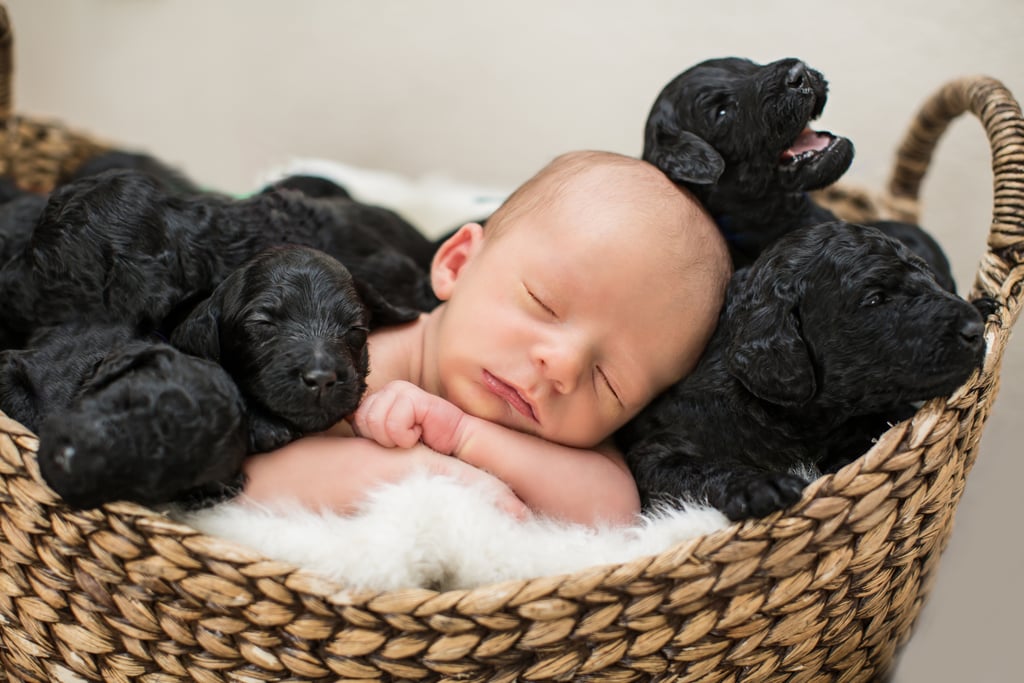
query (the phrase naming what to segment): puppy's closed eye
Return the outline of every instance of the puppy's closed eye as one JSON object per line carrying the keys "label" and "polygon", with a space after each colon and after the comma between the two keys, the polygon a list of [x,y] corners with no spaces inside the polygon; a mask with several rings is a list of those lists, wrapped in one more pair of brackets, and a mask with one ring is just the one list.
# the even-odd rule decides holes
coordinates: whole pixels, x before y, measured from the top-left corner
{"label": "puppy's closed eye", "polygon": [[250,314],[245,318],[244,326],[258,329],[263,328],[269,328],[276,327],[277,324],[274,317],[262,312],[254,314]]}

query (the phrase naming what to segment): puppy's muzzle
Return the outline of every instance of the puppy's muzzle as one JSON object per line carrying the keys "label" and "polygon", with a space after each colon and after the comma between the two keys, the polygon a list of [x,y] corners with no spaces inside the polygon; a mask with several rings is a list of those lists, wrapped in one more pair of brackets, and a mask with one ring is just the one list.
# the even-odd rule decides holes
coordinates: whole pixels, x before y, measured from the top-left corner
{"label": "puppy's muzzle", "polygon": [[323,368],[316,368],[304,372],[302,376],[302,380],[311,391],[318,392],[322,392],[333,386],[337,380],[337,376],[336,372]]}
{"label": "puppy's muzzle", "polygon": [[969,352],[976,353],[983,351],[985,345],[984,332],[984,323],[976,319],[966,319],[963,322],[959,331],[959,335],[962,343]]}
{"label": "puppy's muzzle", "polygon": [[316,393],[322,393],[334,386],[338,379],[335,364],[329,355],[322,350],[319,349],[313,353],[309,364],[301,371],[301,379],[307,388]]}

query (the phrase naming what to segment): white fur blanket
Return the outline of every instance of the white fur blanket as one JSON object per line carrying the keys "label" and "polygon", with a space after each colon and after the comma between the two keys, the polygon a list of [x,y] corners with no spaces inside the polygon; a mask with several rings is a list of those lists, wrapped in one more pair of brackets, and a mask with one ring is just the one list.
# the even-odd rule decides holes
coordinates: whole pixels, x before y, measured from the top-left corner
{"label": "white fur blanket", "polygon": [[[208,534],[241,543],[269,557],[307,568],[356,589],[392,590],[407,587],[424,587],[444,590],[477,586],[501,581],[569,573],[591,566],[624,562],[663,551],[680,542],[725,527],[729,521],[717,510],[695,506],[648,516],[633,527],[598,529],[541,519],[517,522],[495,508],[480,489],[468,487],[443,477],[422,474],[372,492],[361,512],[349,517],[292,507],[260,508],[241,499],[193,513],[171,512],[172,516]],[[429,235],[438,235],[464,222],[486,217],[498,207],[508,192],[459,183],[438,175],[414,179],[399,174],[362,168],[322,159],[296,159],[257,178],[258,188],[294,173],[318,176],[338,182],[360,201],[392,208]]]}
{"label": "white fur blanket", "polygon": [[256,187],[260,188],[290,175],[308,175],[326,178],[344,187],[356,200],[369,204],[383,206],[395,211],[431,238],[438,237],[466,222],[477,221],[492,214],[509,194],[510,190],[465,183],[437,173],[414,178],[393,172],[366,168],[324,159],[308,158],[295,158],[256,177]]}
{"label": "white fur blanket", "polygon": [[718,510],[698,506],[648,515],[632,527],[596,529],[539,518],[519,522],[494,507],[480,487],[470,487],[443,476],[421,474],[375,489],[359,513],[351,516],[312,512],[296,506],[270,509],[239,499],[200,511],[171,513],[173,517],[205,533],[245,545],[268,557],[304,567],[355,589],[391,590],[413,586],[441,590],[473,587],[508,580],[569,573],[592,566],[622,562],[662,552],[683,541],[726,527],[729,522]]}

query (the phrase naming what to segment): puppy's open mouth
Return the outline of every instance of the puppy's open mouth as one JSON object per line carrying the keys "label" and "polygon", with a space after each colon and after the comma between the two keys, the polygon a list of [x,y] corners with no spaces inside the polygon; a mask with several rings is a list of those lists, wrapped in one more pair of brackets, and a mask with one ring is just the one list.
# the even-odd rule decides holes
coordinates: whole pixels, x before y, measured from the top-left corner
{"label": "puppy's open mouth", "polygon": [[816,131],[807,126],[797,137],[791,145],[781,153],[779,161],[781,167],[793,167],[804,164],[826,152],[838,138],[828,131]]}

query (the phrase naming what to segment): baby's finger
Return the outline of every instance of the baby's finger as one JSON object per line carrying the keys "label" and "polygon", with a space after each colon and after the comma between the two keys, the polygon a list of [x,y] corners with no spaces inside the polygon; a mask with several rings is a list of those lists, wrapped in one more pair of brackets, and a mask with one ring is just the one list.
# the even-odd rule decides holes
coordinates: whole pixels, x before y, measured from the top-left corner
{"label": "baby's finger", "polygon": [[362,399],[355,411],[349,416],[349,421],[356,435],[368,438],[372,438],[369,433],[366,417],[370,407],[374,400],[374,394],[370,394]]}
{"label": "baby's finger", "polygon": [[382,400],[383,394],[378,392],[367,396],[361,403],[354,416],[353,424],[358,435],[372,440],[382,446],[390,448],[396,445],[383,425],[386,414],[386,407],[387,401]]}
{"label": "baby's finger", "polygon": [[414,403],[408,396],[399,395],[391,404],[384,419],[384,427],[390,439],[397,445],[404,448],[411,448],[419,442],[422,430],[417,422]]}

